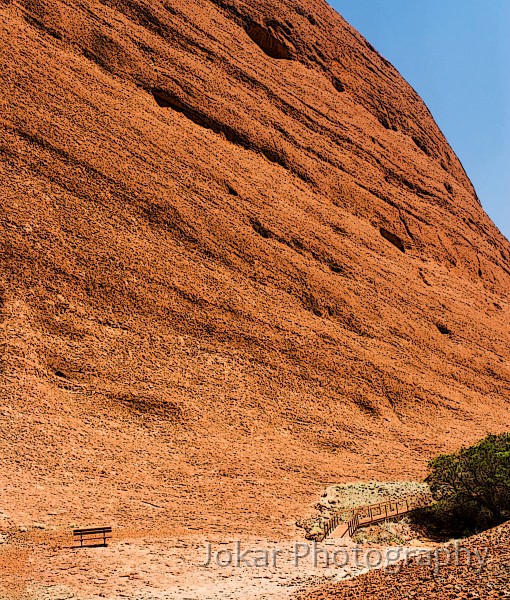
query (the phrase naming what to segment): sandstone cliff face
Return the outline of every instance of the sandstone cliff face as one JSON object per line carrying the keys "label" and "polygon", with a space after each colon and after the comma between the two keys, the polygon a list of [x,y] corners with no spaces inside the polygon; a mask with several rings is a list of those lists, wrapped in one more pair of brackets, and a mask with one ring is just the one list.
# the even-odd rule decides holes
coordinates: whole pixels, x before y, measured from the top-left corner
{"label": "sandstone cliff face", "polygon": [[[1,66],[0,165],[2,176],[0,234],[1,329],[0,419],[3,492],[23,519],[35,517],[57,488],[68,513],[92,519],[99,505],[110,520],[131,527],[169,517],[142,513],[132,499],[152,497],[172,509],[172,527],[242,528],[253,532],[267,526],[292,531],[293,516],[302,514],[323,483],[362,477],[417,476],[434,453],[509,427],[510,245],[486,216],[464,170],[421,100],[393,67],[327,5],[319,1],[159,0],[4,1],[0,3]],[[250,522],[238,520],[247,511],[252,514]]]}

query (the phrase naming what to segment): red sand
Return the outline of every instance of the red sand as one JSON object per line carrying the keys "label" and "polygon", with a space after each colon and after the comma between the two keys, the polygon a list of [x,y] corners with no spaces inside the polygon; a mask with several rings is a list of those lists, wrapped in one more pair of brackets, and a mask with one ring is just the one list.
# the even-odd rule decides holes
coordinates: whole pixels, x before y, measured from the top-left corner
{"label": "red sand", "polygon": [[417,598],[425,600],[510,598],[510,523],[460,542],[456,555],[455,547],[440,546],[431,557],[423,556],[419,559],[414,558],[410,560],[408,565],[391,566],[387,569],[376,570],[346,582],[317,587],[311,591],[298,596],[299,600],[338,600],[352,598],[371,598],[376,599],[390,597],[398,600]]}

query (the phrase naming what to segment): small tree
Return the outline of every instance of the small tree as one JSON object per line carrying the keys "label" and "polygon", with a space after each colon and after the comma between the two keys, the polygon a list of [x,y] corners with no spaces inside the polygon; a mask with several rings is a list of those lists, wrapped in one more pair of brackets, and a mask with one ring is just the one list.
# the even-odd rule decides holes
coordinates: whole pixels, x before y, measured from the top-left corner
{"label": "small tree", "polygon": [[429,466],[431,472],[425,480],[429,485],[436,504],[422,514],[425,520],[435,522],[435,529],[444,533],[448,530],[450,534],[461,534],[473,533],[498,524],[510,518],[510,433],[498,435],[490,435],[471,447],[462,449],[452,454],[442,454],[430,461]]}

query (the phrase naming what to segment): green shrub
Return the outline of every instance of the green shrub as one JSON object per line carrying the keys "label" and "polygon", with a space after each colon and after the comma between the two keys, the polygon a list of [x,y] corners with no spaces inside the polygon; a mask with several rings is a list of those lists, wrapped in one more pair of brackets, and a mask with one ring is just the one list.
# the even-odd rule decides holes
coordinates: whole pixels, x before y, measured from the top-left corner
{"label": "green shrub", "polygon": [[498,435],[490,435],[473,446],[461,449],[453,454],[442,454],[430,461],[429,466],[430,472],[425,481],[429,484],[435,503],[431,506],[415,513],[415,521],[424,525],[434,533],[446,536],[462,536],[474,533],[496,525],[510,518],[510,433]]}

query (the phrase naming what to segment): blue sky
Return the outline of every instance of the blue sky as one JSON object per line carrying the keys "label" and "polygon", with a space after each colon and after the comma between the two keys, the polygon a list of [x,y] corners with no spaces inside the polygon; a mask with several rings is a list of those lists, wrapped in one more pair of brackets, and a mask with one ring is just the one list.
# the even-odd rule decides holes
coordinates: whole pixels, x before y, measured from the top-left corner
{"label": "blue sky", "polygon": [[510,240],[510,0],[329,0],[330,4],[394,65],[425,101],[453,149],[463,164],[476,189],[484,208],[505,236]]}

